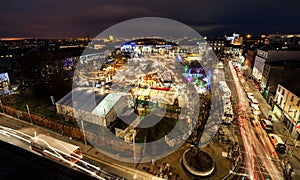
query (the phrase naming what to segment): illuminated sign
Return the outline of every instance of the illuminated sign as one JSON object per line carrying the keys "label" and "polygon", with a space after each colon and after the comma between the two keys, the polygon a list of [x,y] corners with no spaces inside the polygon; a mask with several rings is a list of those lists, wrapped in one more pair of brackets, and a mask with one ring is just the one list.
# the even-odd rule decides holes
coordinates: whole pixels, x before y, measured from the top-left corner
{"label": "illuminated sign", "polygon": [[275,115],[279,118],[281,117],[282,113],[282,112],[278,107],[277,105],[274,105],[274,107],[273,111]]}

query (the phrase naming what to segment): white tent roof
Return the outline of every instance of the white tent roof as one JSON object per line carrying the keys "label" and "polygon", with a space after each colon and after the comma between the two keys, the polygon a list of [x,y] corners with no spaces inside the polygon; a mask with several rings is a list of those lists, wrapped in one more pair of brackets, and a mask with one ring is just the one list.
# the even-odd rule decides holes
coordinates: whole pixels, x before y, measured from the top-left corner
{"label": "white tent roof", "polygon": [[115,105],[119,100],[121,97],[121,95],[119,94],[108,94],[95,108],[92,112],[92,114],[99,115],[99,116],[103,116],[107,115],[110,111]]}

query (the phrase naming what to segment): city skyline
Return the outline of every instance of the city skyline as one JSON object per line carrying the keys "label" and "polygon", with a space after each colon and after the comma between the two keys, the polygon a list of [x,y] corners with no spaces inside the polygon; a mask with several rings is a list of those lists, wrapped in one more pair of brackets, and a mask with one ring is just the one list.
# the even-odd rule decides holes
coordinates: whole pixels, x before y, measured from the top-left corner
{"label": "city skyline", "polygon": [[56,38],[87,37],[88,35],[92,38],[106,29],[121,22],[135,18],[146,17],[159,17],[171,19],[180,22],[189,26],[204,36],[212,37],[221,36],[237,31],[246,34],[258,35],[261,34],[273,34],[277,32],[284,34],[289,33],[295,34],[299,33],[300,25],[295,22],[300,16],[297,12],[300,2],[293,1],[289,0],[284,3],[277,1],[241,1],[230,0],[225,2],[209,1],[196,1],[180,2],[182,1],[163,2],[155,0],[150,2],[145,1],[141,2],[132,1],[128,2],[116,1],[103,2],[103,1],[90,0],[83,2],[78,0],[58,2],[46,0],[41,2],[36,0],[32,0],[24,2],[19,0],[1,2],[0,10],[2,15],[0,18],[0,23],[3,25],[0,31],[0,38],[14,37],[29,38]]}

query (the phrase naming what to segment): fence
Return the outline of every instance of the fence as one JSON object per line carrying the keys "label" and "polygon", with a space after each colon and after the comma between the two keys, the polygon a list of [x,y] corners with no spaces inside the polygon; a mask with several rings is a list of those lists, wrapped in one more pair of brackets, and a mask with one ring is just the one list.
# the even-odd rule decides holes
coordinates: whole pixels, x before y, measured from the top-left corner
{"label": "fence", "polygon": [[[35,125],[43,127],[51,130],[61,134],[65,136],[67,136],[71,137],[80,141],[84,140],[83,132],[78,128],[72,126],[64,122],[58,121],[54,119],[50,119],[42,116],[40,115],[33,114],[23,111],[17,110],[7,106],[2,105],[2,112],[9,115],[25,121],[31,123],[31,122]],[[86,133],[87,139],[94,143],[96,143],[100,146],[105,146],[110,148],[111,150],[116,151],[121,151],[128,152],[127,154],[129,155],[133,153],[132,145],[129,143],[125,143],[125,142],[120,146],[116,146],[116,143],[120,143],[120,141],[110,139],[110,138],[103,137],[98,134],[98,133],[86,131]],[[136,151],[135,153],[140,153],[141,151],[139,146],[136,146]],[[138,156],[137,154],[135,155]]]}

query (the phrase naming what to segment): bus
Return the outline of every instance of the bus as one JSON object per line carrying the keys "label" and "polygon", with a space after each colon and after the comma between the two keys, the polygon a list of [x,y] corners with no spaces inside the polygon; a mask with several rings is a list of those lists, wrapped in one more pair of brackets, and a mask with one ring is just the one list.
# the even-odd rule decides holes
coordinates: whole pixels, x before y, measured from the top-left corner
{"label": "bus", "polygon": [[30,139],[32,140],[31,141],[31,149],[39,153],[48,158],[53,159],[57,161],[64,161],[62,162],[68,165],[72,165],[76,163],[80,160],[81,160],[83,156],[80,147],[63,141],[57,139],[44,134],[40,134]]}

